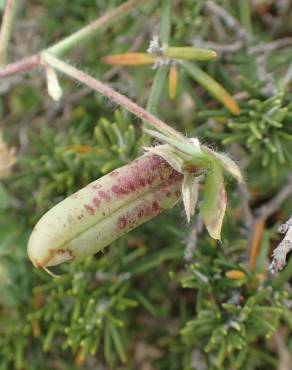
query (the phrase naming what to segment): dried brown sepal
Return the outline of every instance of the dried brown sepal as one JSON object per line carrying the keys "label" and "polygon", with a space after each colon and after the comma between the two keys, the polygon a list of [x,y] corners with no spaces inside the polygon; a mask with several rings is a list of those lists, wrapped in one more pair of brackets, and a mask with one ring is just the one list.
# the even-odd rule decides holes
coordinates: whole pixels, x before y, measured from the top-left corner
{"label": "dried brown sepal", "polygon": [[101,57],[101,61],[106,64],[120,66],[132,66],[139,65],[152,64],[154,63],[156,58],[153,56],[149,54],[145,53],[125,53],[127,54],[123,54],[109,55],[102,58]]}
{"label": "dried brown sepal", "polygon": [[246,275],[243,271],[239,270],[228,270],[227,272],[226,270],[225,276],[230,279],[233,280],[240,280],[246,277]]}
{"label": "dried brown sepal", "polygon": [[177,74],[177,69],[176,65],[172,65],[170,68],[169,73],[169,79],[168,90],[169,96],[172,100],[173,99],[176,97],[177,87],[177,79],[178,81]]}

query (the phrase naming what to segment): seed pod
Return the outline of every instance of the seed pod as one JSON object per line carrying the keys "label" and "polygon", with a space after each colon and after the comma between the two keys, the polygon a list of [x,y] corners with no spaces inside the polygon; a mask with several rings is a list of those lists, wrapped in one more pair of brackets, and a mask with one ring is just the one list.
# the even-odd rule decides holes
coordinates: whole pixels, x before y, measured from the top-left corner
{"label": "seed pod", "polygon": [[146,154],[131,163],[116,170],[91,183],[84,188],[62,201],[46,213],[39,221],[33,231],[28,244],[28,255],[35,267],[49,267],[73,259],[82,259],[99,251],[124,234],[156,216],[167,208],[171,208],[179,200],[182,181],[182,175],[177,172],[165,161],[157,155]]}

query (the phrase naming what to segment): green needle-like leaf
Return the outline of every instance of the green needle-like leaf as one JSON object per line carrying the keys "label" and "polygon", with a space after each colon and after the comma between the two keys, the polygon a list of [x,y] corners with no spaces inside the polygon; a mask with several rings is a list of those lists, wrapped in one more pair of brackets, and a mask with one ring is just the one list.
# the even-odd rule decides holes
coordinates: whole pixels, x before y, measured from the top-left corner
{"label": "green needle-like leaf", "polygon": [[236,115],[240,114],[240,109],[236,102],[226,90],[216,81],[208,74],[201,69],[196,65],[192,63],[186,61],[182,61],[181,64],[192,78],[201,85],[212,95],[219,101],[232,113]]}

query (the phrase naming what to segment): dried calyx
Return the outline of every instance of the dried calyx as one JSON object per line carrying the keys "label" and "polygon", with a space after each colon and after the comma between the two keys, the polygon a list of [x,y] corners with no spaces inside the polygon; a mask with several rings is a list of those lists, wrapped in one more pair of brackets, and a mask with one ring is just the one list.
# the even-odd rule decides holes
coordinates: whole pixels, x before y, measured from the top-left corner
{"label": "dried calyx", "polygon": [[155,131],[145,130],[152,136],[168,144],[145,149],[148,151],[157,154],[167,161],[175,170],[183,175],[183,180],[181,192],[187,219],[189,221],[194,214],[198,197],[198,192],[199,182],[205,178],[205,184],[203,192],[203,197],[200,208],[202,219],[211,237],[220,241],[221,234],[221,230],[227,203],[227,196],[224,184],[223,169],[230,174],[240,182],[244,181],[237,165],[227,156],[221,153],[217,153],[209,148],[201,144],[197,138],[188,139],[182,143],[178,142],[176,139],[167,137]]}

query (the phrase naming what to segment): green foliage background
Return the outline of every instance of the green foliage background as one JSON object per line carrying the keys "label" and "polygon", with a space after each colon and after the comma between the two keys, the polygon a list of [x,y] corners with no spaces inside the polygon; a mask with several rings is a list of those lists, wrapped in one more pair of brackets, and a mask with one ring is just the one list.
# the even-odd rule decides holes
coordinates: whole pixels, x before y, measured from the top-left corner
{"label": "green foliage background", "polygon": [[[270,252],[279,240],[276,227],[288,218],[292,209],[291,201],[286,203],[267,221],[256,266],[252,272],[248,268],[248,230],[240,210],[241,196],[234,181],[227,179],[229,205],[223,231],[222,246],[218,246],[204,231],[200,233],[193,255],[186,261],[186,247],[196,221],[188,227],[179,206],[118,240],[103,252],[81,263],[64,264],[57,271],[62,277],[55,279],[33,268],[27,257],[26,246],[29,235],[36,221],[54,204],[91,181],[137,157],[142,151],[140,122],[95,93],[62,79],[64,98],[58,103],[53,103],[47,95],[43,76],[39,72],[23,77],[0,96],[0,117],[7,141],[18,148],[17,162],[12,175],[0,184],[0,369],[175,369],[279,369],[284,370],[283,356],[292,350],[291,332],[292,326],[290,277],[292,272],[292,262],[277,277],[271,277],[267,271]],[[267,82],[258,75],[256,67],[257,54],[251,54],[244,43],[235,54],[222,53],[215,62],[200,63],[201,67],[217,80],[232,94],[249,94],[239,102],[241,114],[235,118],[180,68],[177,97],[171,102],[167,95],[167,81],[148,66],[118,70],[109,77],[109,68],[98,61],[104,55],[126,52],[133,43],[138,42],[140,51],[145,51],[154,31],[158,33],[162,7],[166,2],[150,1],[88,42],[75,48],[66,57],[95,77],[107,80],[114,88],[150,109],[163,119],[191,137],[197,136],[204,142],[226,152],[236,151],[251,193],[251,208],[255,209],[275,195],[284,185],[291,171],[292,105],[291,83],[284,85],[283,78],[291,61],[292,47],[267,54],[267,69],[274,81],[273,89],[267,91]],[[27,43],[27,55],[60,39],[116,6],[123,1],[68,1],[43,0],[26,2],[16,20],[11,53],[16,59],[21,56],[20,46],[29,37],[36,42]],[[222,22],[225,40],[218,40],[213,16],[204,11],[204,0],[174,1],[173,13],[164,23],[171,21],[170,46],[189,46],[197,36],[205,41],[231,43],[236,41],[236,35]],[[292,36],[291,19],[292,5],[283,13],[275,0],[264,12],[254,6],[254,2],[218,0],[254,37],[252,45]],[[232,279],[227,276],[230,269],[244,272],[243,279]],[[159,86],[161,94],[150,93],[154,77],[156,81],[165,81]],[[274,17],[275,28],[267,26],[265,18]],[[30,36],[25,36],[25,26],[34,27]]]}

